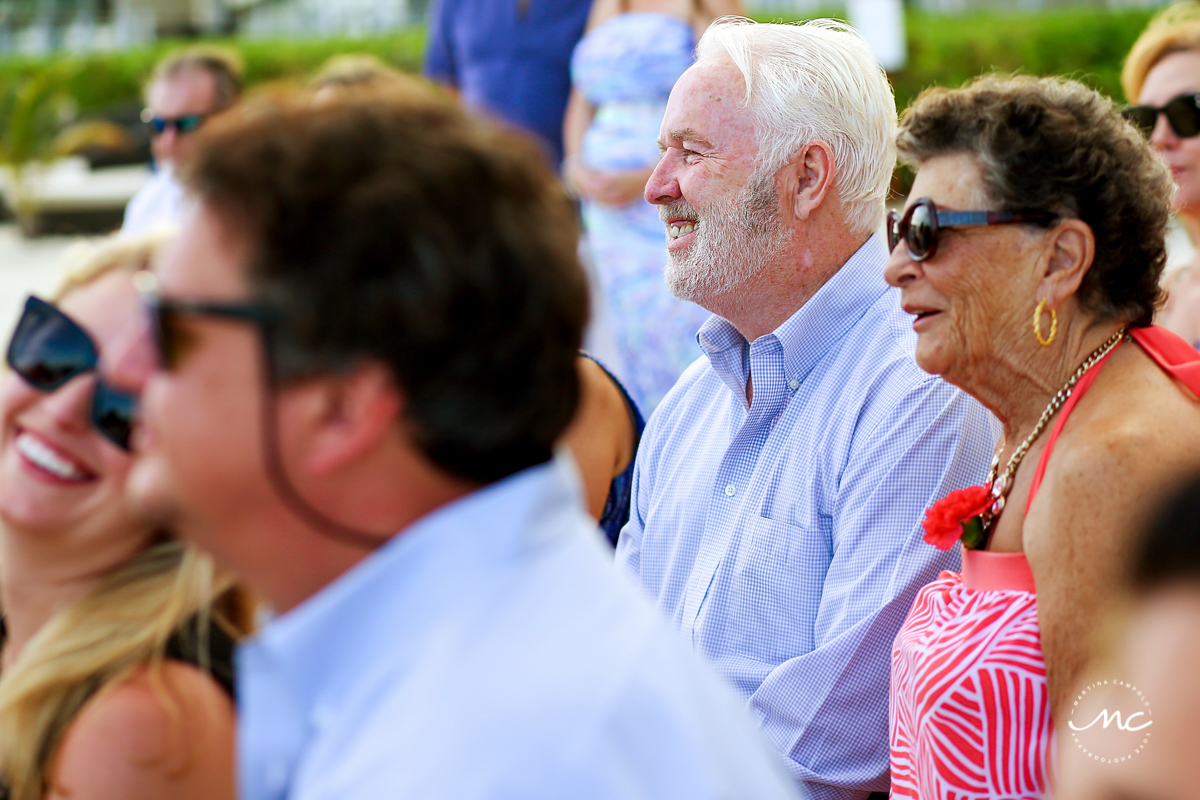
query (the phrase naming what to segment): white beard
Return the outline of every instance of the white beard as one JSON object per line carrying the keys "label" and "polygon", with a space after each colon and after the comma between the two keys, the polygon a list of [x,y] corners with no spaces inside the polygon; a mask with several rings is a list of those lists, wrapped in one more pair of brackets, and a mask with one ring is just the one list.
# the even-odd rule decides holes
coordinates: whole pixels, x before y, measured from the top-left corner
{"label": "white beard", "polygon": [[759,175],[756,171],[737,200],[701,216],[683,199],[659,207],[660,219],[690,219],[698,222],[690,247],[683,254],[669,251],[664,276],[665,283],[676,297],[706,307],[708,300],[725,295],[745,285],[764,271],[787,246],[791,231],[782,224],[773,174]]}

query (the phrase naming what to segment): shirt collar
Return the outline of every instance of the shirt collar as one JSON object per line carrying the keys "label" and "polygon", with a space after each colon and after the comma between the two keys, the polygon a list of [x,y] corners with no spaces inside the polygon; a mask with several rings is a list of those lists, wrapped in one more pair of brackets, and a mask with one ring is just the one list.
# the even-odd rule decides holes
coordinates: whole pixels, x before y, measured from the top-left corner
{"label": "shirt collar", "polygon": [[252,652],[253,663],[266,667],[284,684],[298,708],[333,703],[353,685],[356,673],[385,654],[390,667],[404,669],[419,648],[403,644],[416,642],[456,605],[467,603],[489,584],[504,577],[503,564],[520,561],[531,553],[557,545],[565,534],[578,533],[561,523],[563,510],[582,510],[582,488],[570,456],[559,454],[550,462],[527,469],[448,504],[421,518],[302,604],[272,621],[243,648]]}
{"label": "shirt collar", "polygon": [[[875,232],[804,305],[767,337],[775,337],[783,347],[785,372],[789,380],[802,382],[816,364],[857,322],[874,302],[889,289],[882,275],[888,255],[880,234]],[[700,347],[709,358],[715,372],[737,396],[744,395],[747,376],[749,343],[730,322],[714,314],[702,326],[697,336]]]}

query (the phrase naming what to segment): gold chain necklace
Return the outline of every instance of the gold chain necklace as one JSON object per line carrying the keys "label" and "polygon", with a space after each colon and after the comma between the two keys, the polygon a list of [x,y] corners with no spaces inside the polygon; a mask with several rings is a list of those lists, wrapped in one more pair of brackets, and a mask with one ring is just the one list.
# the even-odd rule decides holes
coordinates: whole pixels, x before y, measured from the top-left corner
{"label": "gold chain necklace", "polygon": [[997,472],[999,465],[999,452],[994,455],[988,475],[987,483],[993,503],[982,513],[983,530],[988,532],[1004,508],[1007,497],[1012,487],[1014,474],[1033,443],[1040,435],[1048,423],[1067,401],[1078,381],[1121,342],[1126,334],[1126,329],[1122,327],[1094,351],[1077,369],[1062,388],[1051,399],[1031,432],[1009,458],[1003,474],[997,480]]}

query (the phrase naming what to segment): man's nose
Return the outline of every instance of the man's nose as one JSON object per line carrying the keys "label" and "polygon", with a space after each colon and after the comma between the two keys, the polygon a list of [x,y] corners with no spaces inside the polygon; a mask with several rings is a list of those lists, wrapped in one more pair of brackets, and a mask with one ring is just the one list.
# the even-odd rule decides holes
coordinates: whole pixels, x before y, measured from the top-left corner
{"label": "man's nose", "polygon": [[161,133],[158,133],[156,137],[155,146],[157,153],[161,153],[163,158],[170,160],[174,158],[176,149],[178,148],[178,140],[179,134],[173,124],[168,124]]}
{"label": "man's nose", "polygon": [[678,182],[674,174],[674,168],[670,155],[664,155],[657,164],[646,185],[644,192],[644,198],[648,203],[660,205],[670,203],[680,197]]}

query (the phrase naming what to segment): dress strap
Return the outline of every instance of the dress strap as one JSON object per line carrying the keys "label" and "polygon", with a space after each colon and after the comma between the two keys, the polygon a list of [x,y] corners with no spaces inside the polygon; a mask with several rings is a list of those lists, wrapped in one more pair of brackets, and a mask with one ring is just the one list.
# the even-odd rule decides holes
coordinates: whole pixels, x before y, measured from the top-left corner
{"label": "dress strap", "polygon": [[1200,397],[1200,354],[1184,340],[1165,328],[1157,326],[1130,329],[1129,333],[1142,348],[1163,370],[1182,383],[1196,395]]}
{"label": "dress strap", "polygon": [[1092,384],[1107,360],[1121,346],[1121,341],[1090,370],[1078,380],[1070,396],[1059,413],[1058,418],[1047,439],[1045,447],[1037,464],[1028,496],[1025,512],[1026,517],[1031,505],[1040,487],[1050,457],[1057,439],[1073,409]]}

